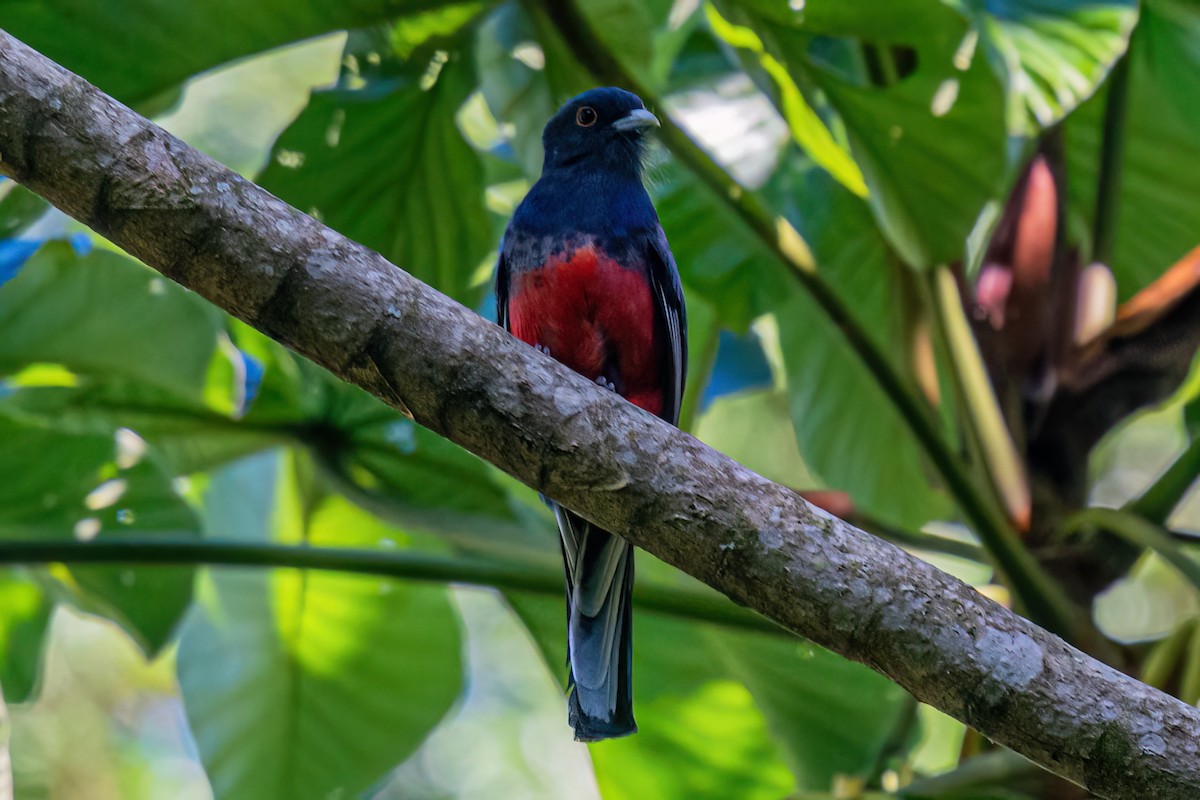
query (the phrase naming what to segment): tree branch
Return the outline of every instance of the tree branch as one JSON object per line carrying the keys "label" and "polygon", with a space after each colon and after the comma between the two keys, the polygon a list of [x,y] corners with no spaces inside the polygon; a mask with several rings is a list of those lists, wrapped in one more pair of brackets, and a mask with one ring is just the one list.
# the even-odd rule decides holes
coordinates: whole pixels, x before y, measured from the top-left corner
{"label": "tree branch", "polygon": [[197,152],[0,31],[0,173],[13,177],[139,258],[267,334],[409,413],[413,419],[499,466],[503,470],[796,633],[885,673],[919,698],[1101,796],[1112,798],[1192,798],[1200,784],[1200,712],[1085,655],[932,566],[809,506],[792,491],[766,480],[512,338],[507,333]]}

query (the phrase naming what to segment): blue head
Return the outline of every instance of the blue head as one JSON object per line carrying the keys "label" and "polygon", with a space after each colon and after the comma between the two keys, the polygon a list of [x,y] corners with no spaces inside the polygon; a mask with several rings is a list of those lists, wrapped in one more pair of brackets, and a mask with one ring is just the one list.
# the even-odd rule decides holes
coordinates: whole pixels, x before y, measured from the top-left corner
{"label": "blue head", "polygon": [[542,135],[545,154],[543,172],[580,167],[586,169],[602,169],[641,177],[643,135],[648,128],[659,126],[657,118],[647,110],[639,97],[620,88],[607,87],[589,90],[568,101],[547,124]]}
{"label": "blue head", "polygon": [[546,125],[543,136],[545,158],[542,175],[518,207],[510,224],[510,232],[521,231],[538,236],[585,232],[598,236],[621,237],[632,231],[652,229],[658,220],[642,180],[643,133],[659,123],[635,94],[616,88],[598,88],[583,93],[564,104]]}

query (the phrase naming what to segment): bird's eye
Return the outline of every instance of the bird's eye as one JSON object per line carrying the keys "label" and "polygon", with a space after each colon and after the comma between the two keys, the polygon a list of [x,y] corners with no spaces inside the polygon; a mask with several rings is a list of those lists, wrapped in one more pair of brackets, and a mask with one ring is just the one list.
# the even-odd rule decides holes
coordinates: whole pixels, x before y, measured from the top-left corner
{"label": "bird's eye", "polygon": [[577,124],[582,127],[591,127],[598,121],[598,115],[594,108],[587,106],[583,106],[577,110],[576,117]]}

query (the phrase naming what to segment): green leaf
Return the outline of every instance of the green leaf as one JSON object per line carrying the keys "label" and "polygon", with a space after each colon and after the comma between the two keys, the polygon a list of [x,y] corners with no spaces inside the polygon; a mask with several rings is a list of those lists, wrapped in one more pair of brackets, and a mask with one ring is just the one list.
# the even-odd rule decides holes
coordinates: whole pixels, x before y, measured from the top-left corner
{"label": "green leaf", "polygon": [[790,413],[787,392],[779,388],[741,392],[716,399],[701,418],[695,434],[698,438],[763,476],[797,489],[804,489],[817,485],[816,479],[811,476],[798,451],[796,433]]}
{"label": "green leaf", "polygon": [[[495,120],[513,125],[513,133],[506,137],[528,179],[536,178],[541,173],[542,155],[541,132],[546,123],[565,100],[595,86],[595,78],[579,61],[540,7],[534,4],[501,3],[480,26],[476,42],[479,87]],[[576,7],[623,65],[633,73],[646,78],[655,68],[655,31],[665,19],[672,5],[661,1],[641,2],[634,0],[592,0]]]}
{"label": "green leaf", "polygon": [[736,331],[744,331],[754,319],[774,308],[796,288],[776,257],[716,193],[689,173],[673,166],[666,169],[667,179],[654,188],[655,204],[686,288],[711,304],[721,325]]}
{"label": "green leaf", "polygon": [[[714,797],[776,798],[788,795],[794,786],[778,747],[768,736],[764,718],[743,686],[733,681],[708,635],[708,627],[654,614],[637,613],[634,624],[634,654],[635,712],[639,725],[638,735],[591,745],[591,754],[604,798],[673,798]],[[528,627],[556,680],[565,681],[565,626],[562,601],[539,596],[508,593],[509,603]],[[566,696],[561,703],[565,733],[566,729]],[[651,565],[649,559],[639,557],[639,568]],[[673,764],[687,764],[687,769],[666,767]]]}
{"label": "green leaf", "polygon": [[[805,293],[795,292],[775,311],[781,364],[786,376],[792,418],[804,463],[831,488],[849,492],[857,506],[872,515],[914,529],[949,512],[948,504],[910,429],[836,328]],[[790,214],[815,253],[824,275],[883,351],[905,372],[906,346],[900,310],[907,294],[904,275],[892,260],[863,203],[818,172],[778,175],[774,192],[795,202]]]}
{"label": "green leaf", "polygon": [[362,89],[339,89],[315,93],[308,107],[280,137],[258,182],[287,202],[314,214],[347,237],[373,248],[411,274],[470,306],[483,296],[477,274],[485,256],[495,245],[484,197],[484,172],[479,157],[458,129],[456,115],[474,87],[473,64],[462,52],[439,52],[429,66],[406,65],[401,76],[370,78]]}
{"label": "green leaf", "polygon": [[590,0],[577,6],[580,12],[589,22],[591,27],[623,65],[637,75],[644,76],[649,73],[654,60],[656,16],[665,16],[664,12],[670,8],[670,4],[640,0]]}
{"label": "green leaf", "polygon": [[395,53],[402,59],[407,59],[421,46],[432,40],[453,36],[469,23],[473,21],[485,7],[484,2],[450,2],[441,7],[402,18],[391,29],[390,42]]}
{"label": "green leaf", "polygon": [[253,798],[257,800],[325,798],[338,791],[355,797],[414,750],[446,712],[460,690],[457,622],[444,589],[399,585],[371,578],[322,573],[221,571],[201,591],[202,604],[186,623],[178,655],[179,678],[191,727],[217,798]]}
{"label": "green leaf", "polygon": [[973,59],[964,71],[951,66],[952,53],[941,49],[937,55],[918,56],[920,65],[914,74],[889,88],[863,88],[846,82],[832,74],[814,73],[844,122],[851,148],[870,188],[870,202],[879,224],[899,254],[912,266],[925,267],[962,258],[967,236],[985,203],[999,194],[1006,166],[1001,90],[982,59]]}
{"label": "green leaf", "polygon": [[[1130,46],[1127,98],[1124,118],[1125,136],[1117,214],[1112,268],[1122,301],[1150,283],[1200,242],[1200,203],[1195,203],[1195,188],[1200,180],[1200,141],[1195,134],[1200,120],[1200,50],[1196,45],[1200,32],[1200,6],[1179,0],[1150,0],[1144,4],[1141,19]],[[1101,146],[1106,91],[1089,102],[1069,120],[1066,128],[1070,200],[1073,211],[1092,226]]]}
{"label": "green leaf", "polygon": [[29,190],[11,181],[11,180],[0,182],[0,240],[14,235],[45,213],[49,206],[47,202]]}
{"label": "green leaf", "polygon": [[687,800],[700,797],[745,798],[749,800],[768,800],[792,796],[794,782],[780,758],[779,747],[767,735],[760,711],[746,688],[734,681],[722,680],[708,682],[689,694],[637,702],[637,713],[640,729],[638,735],[590,747],[600,793],[606,800],[652,798]]}
{"label": "green leaf", "polygon": [[109,433],[118,428],[128,428],[148,442],[173,474],[185,475],[210,469],[254,452],[294,441],[295,435],[287,425],[240,420],[207,407],[195,399],[190,400],[132,381],[111,380],[107,381],[84,381],[78,387],[25,386],[0,401],[0,410],[72,433]]}
{"label": "green leaf", "polygon": [[[869,777],[905,706],[905,692],[871,670],[798,640],[689,623],[648,613],[636,614],[634,648],[635,712],[640,726],[637,736],[591,746],[604,797],[778,797],[789,793],[793,782],[801,789],[828,789],[837,773]],[[564,678],[565,634],[561,603],[548,598],[509,594],[510,602],[532,633],[555,677]],[[659,578],[664,571],[647,559],[639,558],[642,580]],[[668,770],[655,765],[674,762],[691,764],[687,770]]]}
{"label": "green leaf", "polygon": [[[966,238],[984,204],[999,193],[1005,173],[1006,148],[1001,87],[984,59],[960,47],[971,32],[961,15],[937,0],[898,4],[886,1],[848,4],[832,0],[809,0],[799,18],[789,18],[781,11],[763,13],[763,3],[755,3],[746,20],[793,76],[802,77],[811,103],[823,98],[836,113],[868,188],[871,207],[893,246],[909,264],[921,267],[961,259]],[[861,77],[823,57],[829,46],[828,36],[848,37],[853,61],[864,41],[890,55],[892,47],[910,48],[916,53],[914,71],[885,87],[864,86]]]}
{"label": "green leaf", "polygon": [[869,780],[906,709],[906,692],[879,674],[809,643],[749,633],[722,632],[713,636],[731,668],[732,674],[743,681],[762,710],[774,737],[782,744],[800,789],[822,790],[830,788],[838,774]]}
{"label": "green leaf", "polygon": [[[458,697],[462,682],[457,618],[444,588],[405,584],[369,577],[302,571],[244,572],[221,570],[210,573],[199,591],[200,603],[186,622],[178,655],[178,673],[189,720],[216,797],[300,800],[358,796],[415,749]],[[337,542],[338,531],[328,529],[341,515],[302,517],[306,500],[290,476],[280,472],[270,456],[216,474],[205,500],[212,524],[254,540],[289,539],[300,525],[310,545]]]}
{"label": "green leaf", "polygon": [[206,387],[207,373],[217,347],[221,315],[203,300],[125,256],[102,250],[80,257],[64,242],[45,244],[12,281],[0,287],[0,374],[12,374],[34,363],[58,363],[72,372],[104,379],[127,378],[180,395],[201,395]]}
{"label": "green leaf", "polygon": [[[64,539],[103,536],[163,536],[175,538],[198,536],[199,523],[191,509],[174,491],[169,477],[150,456],[119,452],[112,436],[74,435],[25,424],[0,416],[0,436],[10,457],[0,461],[0,537],[10,539]],[[79,566],[70,570],[84,594],[80,601],[85,609],[108,615],[123,626],[148,653],[155,653],[167,642],[190,600],[193,570],[189,568],[128,568]],[[37,458],[13,458],[17,453],[37,454]]]}
{"label": "green leaf", "polygon": [[777,26],[806,31],[812,34],[839,37],[860,37],[869,41],[913,43],[935,34],[944,13],[937,3],[920,0],[916,2],[896,3],[885,0],[867,0],[851,4],[828,0],[808,0],[804,4],[779,3],[774,0],[743,0],[739,4],[749,12]]}
{"label": "green leaf", "polygon": [[191,76],[237,58],[332,31],[362,27],[437,4],[428,0],[358,0],[352,3],[330,3],[319,0],[264,0],[249,5],[238,0],[208,0],[201,6],[167,0],[125,0],[120,3],[98,3],[91,0],[45,0],[33,4],[22,0],[0,0],[0,27],[128,105],[146,103]]}
{"label": "green leaf", "polygon": [[1066,532],[1089,528],[1097,528],[1108,531],[1136,547],[1151,550],[1174,568],[1196,588],[1200,590],[1200,564],[1160,525],[1123,510],[1097,507],[1083,510],[1068,520],[1064,526]]}
{"label": "green leaf", "polygon": [[31,698],[39,675],[42,649],[53,607],[39,582],[27,570],[17,568],[0,570],[0,686],[3,690],[3,699],[9,703],[21,703]]}
{"label": "green leaf", "polygon": [[408,532],[434,533],[463,552],[542,560],[556,555],[549,514],[517,499],[516,493],[533,502],[533,493],[475,456],[405,418],[363,390],[336,379],[326,371],[271,344],[266,377],[258,401],[245,418],[245,423],[267,430],[286,425],[314,457],[324,476],[353,502]]}
{"label": "green leaf", "polygon": [[509,137],[527,177],[535,178],[540,174],[543,155],[541,140],[542,129],[561,103],[592,85],[591,77],[576,61],[549,22],[541,18],[531,19],[519,3],[503,3],[494,10],[480,27],[477,39],[477,55],[480,89],[491,113],[499,121],[513,125],[513,135]]}
{"label": "green leaf", "polygon": [[997,71],[1007,82],[1009,128],[1016,134],[1035,134],[1059,121],[1094,93],[1118,58],[1125,52],[1138,15],[1137,0],[1067,0],[950,0],[968,12]]}
{"label": "green leaf", "polygon": [[[801,12],[789,13],[754,2],[749,19],[768,47],[793,73],[814,82],[840,117],[855,158],[864,175],[877,220],[906,262],[921,267],[962,259],[966,237],[987,202],[998,197],[1018,148],[1012,148],[1005,135],[1006,119],[1014,133],[1028,133],[1058,120],[1095,91],[1125,47],[1137,13],[1132,0],[1082,4],[1026,0],[957,0],[908,3],[877,2],[849,4],[820,0],[809,0]],[[890,58],[893,46],[914,51],[915,67],[883,87],[868,86],[827,61],[828,41],[815,35],[843,37],[853,48],[868,44]]]}
{"label": "green leaf", "polygon": [[867,196],[867,189],[861,171],[848,152],[835,140],[825,123],[805,99],[795,79],[789,72],[786,65],[766,51],[763,42],[751,28],[733,24],[720,15],[714,6],[708,4],[705,9],[708,21],[715,35],[731,46],[747,51],[773,83],[776,102],[797,144],[801,146],[813,161],[825,169],[840,183],[856,195]]}

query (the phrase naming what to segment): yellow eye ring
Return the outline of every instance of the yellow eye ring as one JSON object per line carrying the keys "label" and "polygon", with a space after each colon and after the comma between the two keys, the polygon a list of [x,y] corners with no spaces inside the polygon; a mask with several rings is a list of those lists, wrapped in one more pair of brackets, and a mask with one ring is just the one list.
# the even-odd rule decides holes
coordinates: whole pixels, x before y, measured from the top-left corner
{"label": "yellow eye ring", "polygon": [[577,110],[576,117],[576,124],[582,127],[590,127],[596,124],[598,120],[598,115],[594,108],[587,106],[582,106]]}

